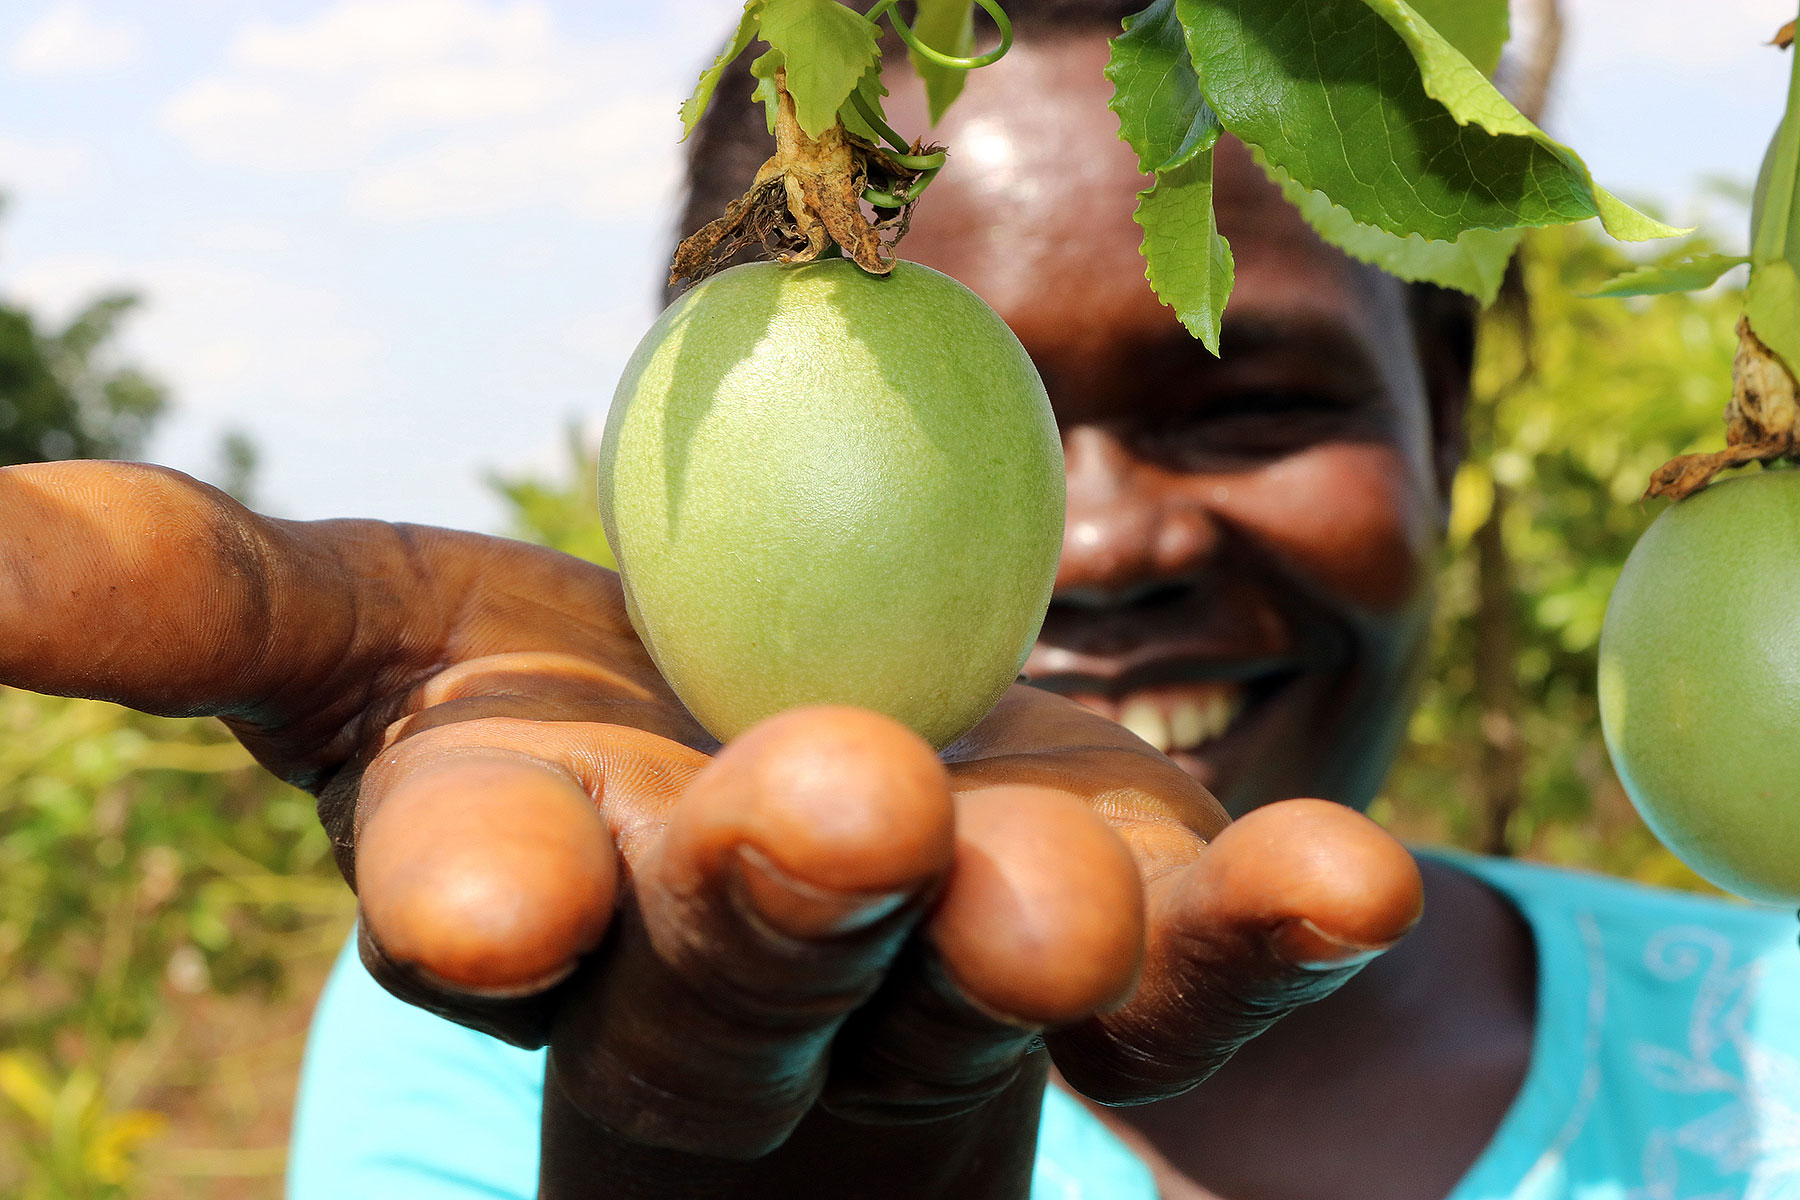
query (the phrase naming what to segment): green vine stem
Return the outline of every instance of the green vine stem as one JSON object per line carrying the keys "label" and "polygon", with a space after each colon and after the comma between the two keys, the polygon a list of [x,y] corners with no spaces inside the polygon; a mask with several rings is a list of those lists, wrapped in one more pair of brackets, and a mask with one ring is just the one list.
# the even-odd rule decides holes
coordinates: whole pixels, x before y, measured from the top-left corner
{"label": "green vine stem", "polygon": [[930,154],[916,155],[911,153],[911,147],[898,132],[888,125],[874,106],[869,103],[860,91],[851,92],[851,102],[863,119],[887,141],[892,149],[891,157],[900,165],[912,170],[930,170],[942,166],[947,156],[941,150]]}
{"label": "green vine stem", "polygon": [[[898,193],[867,185],[862,194],[864,199],[879,209],[901,210],[917,201],[945,163],[947,155],[941,150],[928,154],[915,154],[913,146],[888,124],[859,90],[851,93],[851,102],[864,121],[887,141],[894,162],[909,170],[923,172],[911,186]],[[946,69],[969,71],[997,62],[1011,49],[1014,33],[1012,23],[997,0],[975,0],[994,22],[1000,36],[996,47],[978,56],[964,57],[947,55],[925,44],[901,16],[897,8],[898,0],[881,0],[865,16],[872,23],[885,16],[908,48],[931,63]]]}
{"label": "green vine stem", "polygon": [[[781,60],[756,94],[770,104],[770,124],[776,151],[760,168],[748,191],[679,245],[670,267],[670,283],[702,280],[754,245],[767,257],[783,262],[810,262],[836,247],[867,272],[885,275],[897,261],[892,248],[906,234],[912,207],[947,162],[943,147],[906,141],[884,118],[878,97],[886,92],[878,83],[867,93],[857,85],[837,105],[835,119],[814,137],[801,122],[795,97],[788,87],[787,65]],[[998,0],[973,0],[995,21],[999,44],[978,56],[956,57],[927,46],[896,8],[897,0],[880,0],[860,18],[872,24],[885,16],[904,44],[925,63],[953,71],[970,71],[997,62],[1013,46],[1014,28]],[[691,123],[699,118],[725,64],[742,51],[759,29],[753,5],[727,51],[704,76],[683,116]],[[880,68],[879,49],[872,64],[854,60],[848,78]],[[764,38],[781,56],[801,53],[803,46]],[[845,125],[846,116],[859,131],[853,135]]]}
{"label": "green vine stem", "polygon": [[871,23],[885,15],[909,49],[923,58],[943,68],[958,70],[972,70],[995,63],[1010,49],[1013,38],[1013,29],[1010,21],[996,0],[975,0],[978,5],[993,19],[999,31],[1000,41],[996,47],[982,55],[974,57],[958,57],[946,55],[925,44],[899,15],[897,8],[898,0],[881,0],[865,15]]}

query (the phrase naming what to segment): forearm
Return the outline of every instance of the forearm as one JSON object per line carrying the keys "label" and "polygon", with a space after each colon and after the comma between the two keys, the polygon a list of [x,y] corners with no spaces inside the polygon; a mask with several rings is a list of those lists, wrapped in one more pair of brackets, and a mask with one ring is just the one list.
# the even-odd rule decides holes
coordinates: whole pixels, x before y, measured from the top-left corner
{"label": "forearm", "polygon": [[1041,1052],[1028,1059],[1018,1081],[1007,1092],[973,1112],[950,1120],[908,1125],[870,1125],[847,1122],[816,1110],[778,1150],[752,1161],[737,1161],[650,1148],[625,1141],[587,1118],[563,1097],[553,1070],[546,1082],[540,1200],[887,1200],[1024,1200],[1029,1191],[1047,1063]]}

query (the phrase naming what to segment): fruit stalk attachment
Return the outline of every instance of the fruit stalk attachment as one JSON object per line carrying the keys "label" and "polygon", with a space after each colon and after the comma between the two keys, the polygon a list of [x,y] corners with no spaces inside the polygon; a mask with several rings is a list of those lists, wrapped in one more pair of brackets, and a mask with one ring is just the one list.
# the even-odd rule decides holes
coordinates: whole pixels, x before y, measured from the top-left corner
{"label": "fruit stalk attachment", "polygon": [[[1645,495],[1679,500],[1706,486],[1720,471],[1754,462],[1800,459],[1800,412],[1794,366],[1800,363],[1800,58],[1791,63],[1787,108],[1759,172],[1751,220],[1750,274],[1744,313],[1737,325],[1739,343],[1732,371],[1733,391],[1725,410],[1727,444],[1723,451],[1679,456],[1654,471]],[[1770,43],[1793,54],[1791,21]]]}
{"label": "fruit stalk attachment", "polygon": [[[749,189],[716,218],[682,241],[671,264],[669,282],[698,282],[728,265],[740,251],[759,245],[765,258],[786,263],[813,262],[836,247],[865,271],[887,275],[897,260],[893,250],[908,229],[913,206],[947,160],[945,148],[915,140],[909,143],[887,123],[881,112],[879,76],[870,90],[859,84],[845,99],[845,109],[872,138],[850,131],[841,116],[814,138],[801,123],[785,65],[776,68],[757,94],[768,99],[776,151],[759,169]],[[967,71],[991,64],[1006,53],[1012,42],[1012,25],[996,0],[975,0],[994,20],[1001,36],[995,48],[975,57],[949,56],[925,44],[896,10],[896,0],[881,0],[862,18],[872,23],[885,15],[904,44],[918,57],[941,69]]]}
{"label": "fruit stalk attachment", "polygon": [[[942,148],[913,144],[902,155],[849,133],[840,119],[817,139],[808,136],[798,121],[783,69],[775,77],[777,101],[775,120],[776,151],[759,169],[748,191],[712,221],[679,244],[671,266],[670,282],[702,280],[728,264],[741,249],[760,244],[765,256],[784,263],[816,260],[834,244],[865,270],[885,275],[895,264],[892,248],[906,232],[917,193],[945,160]],[[861,206],[868,192],[874,218]]]}
{"label": "fruit stalk attachment", "polygon": [[1654,471],[1645,496],[1680,500],[1707,485],[1721,471],[1751,463],[1800,458],[1800,431],[1797,426],[1796,379],[1781,359],[1758,338],[1747,317],[1740,317],[1737,327],[1739,344],[1732,368],[1733,394],[1725,409],[1727,444],[1723,451],[1678,456]]}

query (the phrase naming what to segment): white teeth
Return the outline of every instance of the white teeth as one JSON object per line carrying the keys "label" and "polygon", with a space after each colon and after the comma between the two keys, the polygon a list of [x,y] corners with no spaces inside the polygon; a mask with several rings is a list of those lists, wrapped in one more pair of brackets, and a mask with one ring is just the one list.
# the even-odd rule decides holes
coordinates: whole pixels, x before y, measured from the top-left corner
{"label": "white teeth", "polygon": [[1181,699],[1172,706],[1169,716],[1169,730],[1173,747],[1183,749],[1191,749],[1214,736],[1213,719],[1209,707],[1193,699]]}
{"label": "white teeth", "polygon": [[1235,720],[1242,706],[1243,698],[1241,686],[1217,685],[1176,695],[1166,693],[1142,695],[1127,701],[1116,719],[1132,732],[1162,752],[1192,751],[1222,736]]}
{"label": "white teeth", "polygon": [[1220,736],[1229,724],[1234,714],[1234,706],[1231,696],[1221,690],[1210,697],[1206,736],[1209,740]]}
{"label": "white teeth", "polygon": [[1127,704],[1118,719],[1120,724],[1160,752],[1167,753],[1171,747],[1169,723],[1159,705],[1147,700],[1134,700]]}

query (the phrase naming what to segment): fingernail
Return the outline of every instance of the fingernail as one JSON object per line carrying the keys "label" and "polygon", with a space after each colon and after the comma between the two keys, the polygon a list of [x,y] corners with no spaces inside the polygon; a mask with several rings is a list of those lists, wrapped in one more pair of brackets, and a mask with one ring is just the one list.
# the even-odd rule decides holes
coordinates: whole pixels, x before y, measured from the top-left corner
{"label": "fingernail", "polygon": [[1376,945],[1352,942],[1332,936],[1306,918],[1293,918],[1279,925],[1270,936],[1270,946],[1282,960],[1302,969],[1323,971],[1355,968],[1372,960],[1393,946],[1392,942]]}
{"label": "fingernail", "polygon": [[782,933],[794,937],[816,937],[845,934],[865,929],[894,914],[913,897],[908,891],[865,892],[825,889],[793,877],[754,846],[739,847],[733,899],[754,919],[769,924]]}

